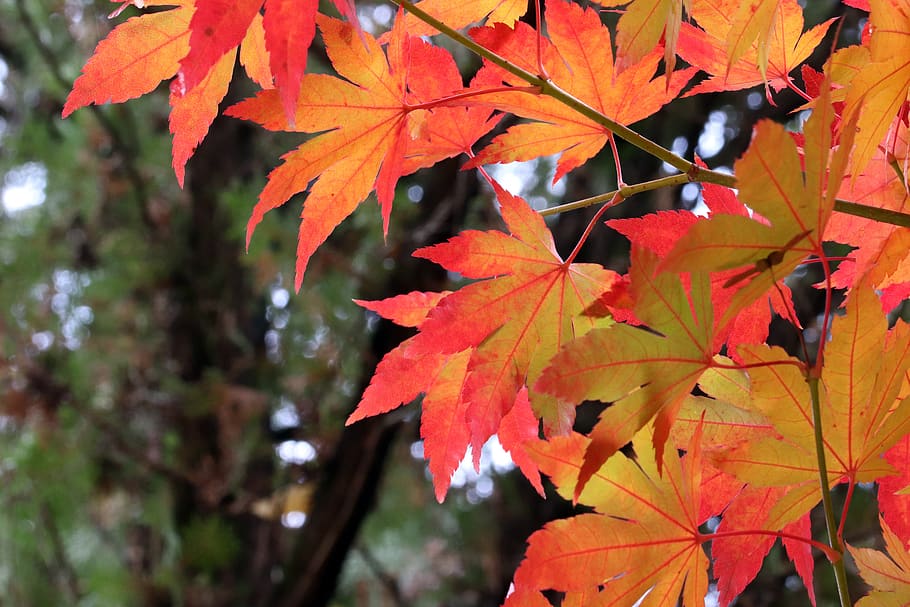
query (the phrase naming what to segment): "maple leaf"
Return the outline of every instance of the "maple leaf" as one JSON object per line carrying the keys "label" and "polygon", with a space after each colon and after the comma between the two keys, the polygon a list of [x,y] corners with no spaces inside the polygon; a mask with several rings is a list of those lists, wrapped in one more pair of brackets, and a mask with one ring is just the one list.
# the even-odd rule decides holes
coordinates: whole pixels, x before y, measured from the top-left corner
{"label": "maple leaf", "polygon": [[[649,604],[674,605],[681,596],[683,607],[703,606],[708,587],[708,560],[701,545],[706,539],[698,529],[704,521],[700,506],[704,495],[703,490],[699,431],[693,433],[684,458],[677,457],[675,449],[668,451],[661,465],[655,460],[650,429],[643,429],[633,439],[634,459],[623,456],[613,458],[597,471],[586,486],[579,501],[594,508],[594,512],[552,522],[530,537],[526,557],[515,573],[515,588],[529,600],[515,605],[539,605],[534,591],[550,589],[572,593],[585,593],[585,605],[630,605],[647,592]],[[589,450],[588,439],[578,434],[530,444],[527,449],[542,471],[548,475],[564,497],[572,496],[580,469]]]}
{"label": "maple leaf", "polygon": [[910,555],[903,544],[884,520],[880,520],[882,532],[888,554],[866,548],[858,548],[848,545],[849,550],[855,561],[861,577],[873,589],[871,593],[863,597],[856,603],[856,607],[903,607],[910,603]]}
{"label": "maple leaf", "polygon": [[[825,364],[821,379],[821,410],[829,482],[868,482],[894,474],[894,469],[880,457],[910,431],[910,397],[898,398],[910,365],[910,326],[900,322],[890,332],[874,291],[865,283],[853,290],[847,304],[846,315],[835,319],[832,329],[833,338],[825,347]],[[713,462],[723,470],[757,486],[786,486],[791,488],[770,511],[769,517],[784,521],[791,520],[812,508],[820,498],[813,417],[809,389],[800,363],[779,349],[765,346],[741,346],[743,360],[749,365],[754,407],[763,413],[782,437],[765,437],[741,443],[710,455]]]}
{"label": "maple leaf", "polygon": [[[617,122],[630,124],[650,116],[674,98],[695,72],[691,69],[674,72],[668,82],[653,78],[662,55],[658,48],[641,61],[619,73],[615,70],[609,30],[603,26],[597,13],[572,3],[555,0],[547,3],[545,12],[549,40],[542,39],[543,64],[553,82],[561,88]],[[493,162],[513,162],[561,152],[553,182],[593,157],[607,142],[611,132],[552,98],[517,91],[487,94],[477,97],[477,101],[494,105],[498,109],[537,121],[511,127],[506,133],[498,136],[466,166],[471,167]],[[533,72],[538,70],[533,53],[527,52],[537,44],[538,34],[525,23],[517,23],[514,30],[502,25],[471,30],[471,35],[479,43],[526,70]],[[499,68],[490,68],[498,70],[503,82],[515,86],[525,85],[523,81]]]}
{"label": "maple leaf", "polygon": [[274,87],[274,79],[269,64],[270,60],[268,50],[266,46],[266,36],[262,16],[257,14],[252,21],[245,37],[241,43],[239,56],[240,62],[249,78],[263,89],[269,89]]}
{"label": "maple leaf", "polygon": [[140,96],[153,90],[162,81],[175,75],[179,69],[179,61],[189,51],[189,33],[188,28],[194,5],[189,1],[160,1],[145,3],[150,5],[179,4],[175,9],[132,17],[112,30],[97,46],[93,54],[74,83],[65,103],[62,114],[64,119],[77,109],[92,104],[117,103]]}
{"label": "maple leaf", "polygon": [[181,95],[172,91],[170,95],[171,112],[169,118],[170,131],[173,135],[172,154],[172,165],[180,187],[184,186],[185,164],[208,132],[210,126],[217,115],[219,105],[226,94],[231,80],[235,61],[236,52],[224,55],[206,75],[200,83],[191,92]]}
{"label": "maple leaf", "polygon": [[[384,357],[349,423],[390,410],[414,399],[421,392],[425,393],[422,429],[439,499],[444,496],[451,474],[470,444],[477,466],[482,445],[496,432],[524,473],[534,482],[533,469],[522,459],[521,444],[537,433],[537,420],[527,409],[527,395],[521,396],[524,385],[532,383],[552,356],[568,341],[602,322],[582,313],[616,281],[616,274],[594,264],[566,264],[557,254],[551,235],[541,217],[522,200],[497,187],[501,213],[510,233],[468,231],[441,244],[416,251],[415,256],[428,259],[468,278],[484,279],[450,294],[410,294],[399,299],[367,304],[370,309],[419,327],[419,333]],[[574,417],[574,407],[558,407],[543,395],[532,393],[530,403],[548,430],[567,432]],[[450,359],[466,355],[464,372],[443,376],[444,391],[435,378],[448,369]],[[445,462],[434,468],[432,461]]]}
{"label": "maple leaf", "polygon": [[617,67],[619,71],[640,61],[657,47],[663,36],[664,50],[664,58],[667,75],[675,70],[676,48],[684,4],[688,8],[689,0],[634,0],[630,2],[613,3],[601,1],[597,3],[607,7],[628,4],[617,23]]}
{"label": "maple leaf", "polygon": [[723,519],[716,529],[718,537],[712,540],[711,549],[719,594],[718,604],[729,605],[758,574],[764,560],[777,538],[772,535],[761,535],[757,532],[764,530],[773,531],[780,529],[784,535],[782,542],[788,555],[793,562],[809,594],[811,603],[815,606],[815,594],[812,582],[813,578],[814,562],[809,543],[794,538],[811,539],[811,525],[808,511],[793,522],[768,517],[774,506],[790,488],[784,487],[753,487],[749,486],[733,500],[723,513]]}
{"label": "maple leaf", "polygon": [[832,155],[831,125],[835,118],[833,109],[824,93],[804,128],[803,159],[791,136],[778,124],[768,121],[758,122],[753,140],[745,154],[734,165],[740,200],[762,216],[770,226],[744,215],[719,214],[706,221],[696,222],[668,255],[660,268],[671,271],[714,271],[752,265],[745,277],[751,278],[732,298],[719,324],[724,327],[745,307],[767,292],[779,280],[784,278],[809,254],[822,255],[821,238],[832,212],[837,189],[826,184],[840,184],[851,147],[850,133],[845,133]]}
{"label": "maple leaf", "polygon": [[[705,517],[723,511],[723,518],[712,538],[711,550],[720,604],[727,605],[754,579],[779,532],[787,554],[793,562],[814,603],[813,575],[814,563],[809,542],[811,535],[808,514],[797,518],[786,512],[772,512],[773,506],[789,491],[789,487],[756,487],[733,482],[723,473],[703,462],[703,474],[710,485],[703,488],[702,512]],[[690,396],[683,405],[672,428],[671,440],[677,448],[684,448],[697,428],[702,428],[701,448],[710,461],[714,452],[722,452],[737,444],[764,439],[780,439],[767,417],[753,408],[749,376],[743,371],[725,366],[708,369],[698,381],[699,389],[711,397]],[[722,364],[729,365],[732,360],[716,357]]]}
{"label": "maple leaf", "polygon": [[[841,214],[834,214],[825,231],[825,239],[848,244],[856,248],[832,275],[832,285],[837,288],[849,288],[866,274],[874,286],[882,291],[882,306],[888,312],[910,295],[910,271],[906,253],[910,244],[910,230],[887,223]],[[879,148],[855,179],[844,179],[837,196],[844,199],[871,207],[903,212],[910,210],[910,194],[900,175],[889,161],[889,153]],[[901,124],[894,134],[894,141],[891,154],[899,158],[910,153],[908,128]],[[857,158],[853,156],[848,171],[852,173],[857,167]]]}
{"label": "maple leaf", "polygon": [[269,53],[270,67],[281,96],[286,115],[292,124],[301,83],[306,67],[309,47],[315,35],[315,17],[318,7],[318,0],[265,0],[265,13],[264,22],[266,47]]}
{"label": "maple leaf", "polygon": [[621,324],[591,331],[562,348],[533,388],[557,397],[561,402],[577,403],[592,399],[612,403],[603,413],[590,435],[592,440],[579,475],[576,496],[580,495],[586,483],[605,461],[625,444],[656,415],[654,439],[659,461],[671,425],[677,411],[703,372],[711,366],[714,352],[713,310],[710,298],[710,282],[707,274],[692,274],[689,292],[685,291],[679,277],[670,273],[656,274],[658,261],[655,255],[644,249],[633,246],[630,274],[635,316],[647,329]]}
{"label": "maple leaf", "polygon": [[[425,87],[435,92],[448,87],[448,92],[462,89],[461,78],[450,54],[443,49],[406,35],[398,19],[385,56],[376,40],[365,33],[360,39],[349,24],[319,15],[317,19],[330,58],[341,78],[317,73],[303,76],[293,128],[287,121],[280,93],[271,89],[228,109],[227,115],[253,120],[270,129],[280,129],[319,134],[283,157],[284,164],[272,171],[248,222],[247,243],[266,212],[283,204],[294,194],[309,189],[301,217],[296,266],[295,287],[299,290],[309,258],[330,233],[375,187],[383,219],[383,230],[387,233],[395,184],[406,169],[404,163],[414,132],[425,130],[434,117],[433,110],[420,109],[419,104],[424,101],[411,91],[421,91],[420,80],[440,79],[443,83]],[[410,68],[411,62],[422,67],[434,65],[432,72]],[[483,132],[471,131],[478,138]],[[496,122],[484,123],[488,129]],[[448,149],[446,155],[458,153]]]}
{"label": "maple leaf", "polygon": [[885,453],[885,458],[899,473],[879,479],[877,496],[880,510],[884,519],[905,545],[910,545],[910,498],[906,489],[910,484],[910,435],[903,438]]}
{"label": "maple leaf", "polygon": [[[776,91],[788,87],[790,71],[806,60],[825,35],[833,20],[829,20],[803,32],[803,12],[796,0],[778,0],[776,10],[770,11],[773,17],[767,42],[760,42],[755,38],[764,26],[767,15],[765,11],[753,13],[749,10],[756,3],[773,8],[774,0],[754,0],[747,2],[724,0],[692,0],[691,15],[702,28],[683,23],[681,27],[677,52],[688,63],[708,73],[712,76],[689,90],[685,96],[708,92],[743,89],[762,84]],[[760,68],[766,64],[767,70]]]}
{"label": "maple leaf", "polygon": [[261,7],[263,0],[195,0],[195,8],[190,24],[189,50],[180,61],[180,85],[183,91],[188,92],[201,82],[209,72],[223,56],[240,45],[251,23]]}
{"label": "maple leaf", "polygon": [[876,33],[869,42],[869,61],[858,67],[858,73],[852,78],[846,97],[844,119],[857,118],[856,150],[854,154],[854,161],[857,171],[863,169],[875,153],[890,128],[899,124],[897,117],[898,111],[907,102],[910,89],[910,7],[901,0],[872,0],[870,18]]}

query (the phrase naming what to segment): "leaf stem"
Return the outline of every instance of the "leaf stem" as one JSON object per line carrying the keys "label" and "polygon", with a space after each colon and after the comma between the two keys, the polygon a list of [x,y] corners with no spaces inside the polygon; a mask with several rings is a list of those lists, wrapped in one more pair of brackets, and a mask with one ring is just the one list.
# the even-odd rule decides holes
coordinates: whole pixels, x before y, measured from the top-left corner
{"label": "leaf stem", "polygon": [[780,531],[775,531],[759,529],[753,530],[741,530],[721,531],[703,535],[699,533],[699,538],[701,542],[727,537],[759,535],[771,536],[803,542],[812,546],[823,552],[830,562],[834,563],[842,560],[842,553],[835,550],[831,547],[821,542],[801,536]]}
{"label": "leaf stem", "polygon": [[[813,371],[807,378],[811,395],[815,445],[818,465],[823,507],[828,535],[828,542],[832,550],[842,555],[843,551],[838,534],[838,528],[835,518],[828,478],[823,435],[821,424],[821,411],[819,387],[819,375]],[[841,606],[847,607],[851,605],[845,567],[842,559],[832,562]]]}
{"label": "leaf stem", "polygon": [[682,172],[691,176],[693,181],[703,181],[731,187],[735,186],[735,178],[731,175],[702,168],[687,160],[618,122],[613,120],[562,89],[543,75],[536,75],[527,71],[479,44],[421,9],[409,0],[390,0],[396,5],[405,9],[416,17],[495,65],[535,86],[540,87],[541,93],[553,98],[604,128],[632,145],[673,166]]}
{"label": "leaf stem", "polygon": [[629,186],[623,186],[618,189],[595,196],[563,204],[540,211],[540,215],[546,217],[599,204],[610,200],[619,192],[624,200],[637,194],[665,187],[685,184],[694,180],[687,174],[676,174],[656,179]]}
{"label": "leaf stem", "polygon": [[603,205],[592,218],[570,255],[564,262],[564,266],[567,267],[574,261],[591,232],[606,210],[622,202],[625,199],[620,190],[615,192],[612,198],[608,203]]}
{"label": "leaf stem", "polygon": [[534,86],[526,87],[501,86],[482,89],[470,89],[449,95],[430,101],[412,105],[406,105],[407,111],[422,110],[428,110],[436,107],[451,106],[461,107],[464,105],[457,102],[463,99],[479,96],[486,94],[505,92],[523,92],[536,95],[540,93],[539,87]]}

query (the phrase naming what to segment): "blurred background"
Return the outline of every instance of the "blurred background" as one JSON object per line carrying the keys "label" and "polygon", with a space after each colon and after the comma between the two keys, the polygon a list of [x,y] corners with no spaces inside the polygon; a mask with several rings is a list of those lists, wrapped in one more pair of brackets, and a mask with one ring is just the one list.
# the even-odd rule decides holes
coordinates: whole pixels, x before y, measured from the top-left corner
{"label": "blurred background", "polygon": [[[299,295],[291,286],[301,196],[266,216],[246,253],[243,242],[246,220],[269,171],[302,136],[267,132],[236,120],[219,118],[188,166],[186,187],[179,190],[170,166],[167,88],[127,104],[80,110],[65,122],[59,118],[68,89],[98,41],[116,24],[105,17],[116,5],[99,0],[0,0],[0,533],[0,606],[84,606],[496,606],[503,600],[529,534],[548,520],[573,513],[557,496],[541,501],[494,440],[486,446],[480,474],[463,465],[444,504],[436,503],[422,456],[417,403],[386,416],[344,426],[378,360],[410,333],[367,314],[351,301],[454,286],[444,271],[409,254],[466,228],[499,227],[490,189],[456,159],[400,181],[387,245],[376,206],[368,200],[313,257]],[[679,100],[635,129],[682,155],[700,154],[712,168],[731,166],[746,147],[755,121],[764,115],[786,122],[800,99],[784,92],[772,107],[760,89]],[[496,177],[539,209],[614,189],[615,173],[609,151],[553,185],[553,159],[493,168]],[[789,563],[775,547],[759,580],[739,600],[740,605],[805,605],[806,594]],[[612,218],[699,204],[699,187],[692,185],[634,198],[612,212]],[[627,242],[601,224],[580,259],[626,270]],[[858,42],[862,16],[832,0],[811,3],[806,26],[846,13],[841,44]],[[625,181],[631,184],[668,174],[660,162],[621,145]],[[594,211],[579,211],[551,220],[563,254],[569,252]],[[395,16],[391,5],[357,1],[364,28],[379,31]],[[796,288],[804,326],[815,327],[820,299],[811,288]],[[226,105],[252,94],[254,87],[237,71]],[[868,496],[859,498],[852,513],[875,532]],[[771,338],[778,343],[793,343],[793,332],[781,321]],[[317,38],[310,69],[329,69]],[[476,58],[454,49],[467,74],[478,67]],[[823,567],[819,579],[822,604],[831,596]],[[825,52],[809,62],[819,68]]]}

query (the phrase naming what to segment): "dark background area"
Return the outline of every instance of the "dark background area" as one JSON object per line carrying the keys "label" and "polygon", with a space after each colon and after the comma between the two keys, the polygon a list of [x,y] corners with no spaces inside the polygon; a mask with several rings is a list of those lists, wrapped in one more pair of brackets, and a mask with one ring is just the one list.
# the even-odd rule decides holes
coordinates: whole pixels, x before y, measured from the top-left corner
{"label": "dark background area", "polygon": [[[246,220],[269,171],[301,137],[267,132],[233,119],[218,118],[188,167],[186,188],[179,189],[170,167],[166,88],[123,105],[83,109],[64,122],[59,116],[69,87],[96,44],[114,24],[104,18],[114,5],[98,0],[0,0],[0,399],[0,605],[273,606],[495,606],[502,601],[529,534],[550,519],[571,514],[571,506],[554,496],[542,501],[492,444],[480,474],[460,471],[444,505],[436,504],[420,453],[419,405],[344,427],[378,360],[410,333],[369,316],[351,301],[453,287],[444,271],[409,254],[467,228],[498,227],[490,190],[473,172],[460,172],[461,158],[400,181],[387,244],[374,201],[368,200],[312,258],[301,293],[291,292],[300,196],[268,215],[245,253],[243,241]],[[773,108],[756,89],[680,100],[634,128],[689,158],[696,150],[713,167],[732,167],[760,116],[786,122],[800,99],[783,93]],[[553,159],[527,164],[521,193],[536,205],[553,205],[609,191],[616,183],[608,150],[552,188]],[[739,600],[740,605],[803,605],[809,602],[789,563],[775,547],[761,576]],[[698,187],[664,190],[631,199],[610,213],[613,218],[697,204]],[[623,272],[627,263],[625,240],[600,225],[580,256]],[[666,174],[659,161],[621,144],[624,178],[631,185]],[[561,215],[550,223],[563,254],[571,250],[594,210]],[[805,281],[795,289],[804,326],[817,324],[819,296]],[[855,498],[853,532],[860,535],[877,531],[869,494]],[[807,26],[848,10],[832,0],[811,3]],[[252,84],[237,72],[226,104],[252,94]],[[858,12],[848,12],[840,44],[858,42]],[[367,22],[394,14],[366,2],[357,2]],[[793,330],[776,322],[772,341],[793,344]],[[824,601],[833,587],[821,566],[818,583]],[[464,52],[456,53],[468,72],[478,64]],[[325,61],[317,42],[311,67]]]}

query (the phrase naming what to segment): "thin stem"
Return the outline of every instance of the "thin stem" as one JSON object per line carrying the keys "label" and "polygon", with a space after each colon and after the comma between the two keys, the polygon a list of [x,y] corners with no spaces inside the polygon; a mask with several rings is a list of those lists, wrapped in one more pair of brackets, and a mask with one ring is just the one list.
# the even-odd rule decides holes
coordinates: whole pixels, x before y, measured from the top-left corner
{"label": "thin stem", "polygon": [[797,94],[805,100],[810,102],[814,101],[814,98],[800,88],[793,82],[791,78],[787,77],[787,84],[788,88]]}
{"label": "thin stem", "polygon": [[570,255],[563,264],[567,267],[573,262],[596,224],[607,210],[620,203],[624,198],[618,190],[611,200],[602,206],[592,218]]}
{"label": "thin stem", "polygon": [[622,188],[625,184],[622,174],[622,169],[618,149],[616,145],[615,139],[612,135],[608,137],[614,160],[617,179],[617,187]]}
{"label": "thin stem", "polygon": [[848,485],[847,494],[845,498],[841,514],[841,518],[837,534],[839,541],[843,541],[844,528],[850,504],[851,504],[855,486],[855,482],[851,479]]}
{"label": "thin stem", "polygon": [[551,79],[544,65],[543,58],[543,37],[541,23],[541,4],[540,0],[535,0],[535,16],[537,36],[536,41],[537,60],[538,74],[543,78],[549,81]]}
{"label": "thin stem", "polygon": [[542,210],[540,214],[546,217],[599,204],[611,200],[618,192],[625,199],[637,194],[665,187],[685,184],[692,181],[691,176],[683,173],[640,183],[630,186],[623,186],[618,189],[602,194]]}
{"label": "thin stem", "polygon": [[[828,535],[828,542],[832,550],[842,555],[843,551],[838,535],[838,526],[835,519],[828,477],[824,443],[821,422],[821,410],[819,388],[819,376],[815,373],[811,373],[807,378],[811,394],[815,444],[818,465],[823,507]],[[840,602],[842,607],[851,607],[845,567],[842,559],[832,562]]]}
{"label": "thin stem", "polygon": [[810,545],[816,548],[825,554],[829,561],[834,562],[842,561],[842,553],[833,550],[830,546],[812,539],[801,536],[780,531],[774,531],[758,529],[754,530],[740,530],[722,531],[704,535],[699,534],[701,542],[727,537],[762,535],[778,537],[782,539],[789,539],[802,542]]}
{"label": "thin stem", "polygon": [[403,8],[418,18],[485,59],[534,86],[540,87],[541,93],[551,97],[608,130],[632,145],[690,175],[693,179],[731,187],[735,187],[735,180],[733,176],[699,167],[620,123],[611,119],[543,77],[531,73],[479,44],[421,9],[408,0],[390,0],[396,5]]}
{"label": "thin stem", "polygon": [[711,367],[720,369],[743,370],[754,368],[767,367],[771,367],[781,365],[792,365],[797,367],[802,373],[806,373],[806,364],[798,360],[791,358],[787,358],[789,359],[776,361],[755,363],[734,364],[730,365],[720,363],[716,361],[712,360]]}
{"label": "thin stem", "polygon": [[452,94],[430,101],[418,104],[410,105],[406,105],[407,111],[422,110],[427,110],[442,106],[463,105],[454,103],[463,99],[488,94],[504,92],[522,92],[535,95],[540,93],[540,89],[534,86],[524,87],[501,86],[482,89],[471,89]]}

